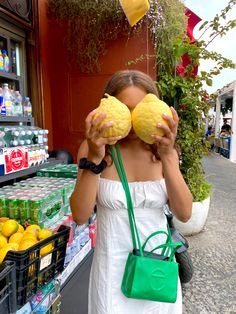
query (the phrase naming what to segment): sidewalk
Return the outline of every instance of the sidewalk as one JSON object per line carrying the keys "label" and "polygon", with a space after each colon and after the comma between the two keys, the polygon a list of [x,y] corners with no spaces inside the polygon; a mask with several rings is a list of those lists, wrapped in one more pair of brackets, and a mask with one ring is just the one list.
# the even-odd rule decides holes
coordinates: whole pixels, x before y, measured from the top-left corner
{"label": "sidewalk", "polygon": [[203,231],[195,236],[188,237],[190,245],[190,251],[194,266],[194,275],[190,283],[183,286],[183,314],[236,314],[236,164],[229,161],[218,154],[212,153],[212,155],[204,158],[203,165],[207,179],[211,182],[213,186],[210,209],[208,219]]}

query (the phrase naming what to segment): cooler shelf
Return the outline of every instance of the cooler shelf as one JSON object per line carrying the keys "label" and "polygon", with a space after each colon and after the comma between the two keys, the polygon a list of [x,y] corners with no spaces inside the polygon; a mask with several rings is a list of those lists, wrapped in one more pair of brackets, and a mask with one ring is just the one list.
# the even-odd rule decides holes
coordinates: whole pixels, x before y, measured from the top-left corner
{"label": "cooler shelf", "polygon": [[0,183],[6,182],[7,181],[12,180],[29,175],[35,173],[40,169],[48,167],[61,163],[61,160],[53,159],[49,159],[48,161],[42,164],[35,166],[31,167],[27,169],[22,170],[12,173],[1,176],[0,177]]}

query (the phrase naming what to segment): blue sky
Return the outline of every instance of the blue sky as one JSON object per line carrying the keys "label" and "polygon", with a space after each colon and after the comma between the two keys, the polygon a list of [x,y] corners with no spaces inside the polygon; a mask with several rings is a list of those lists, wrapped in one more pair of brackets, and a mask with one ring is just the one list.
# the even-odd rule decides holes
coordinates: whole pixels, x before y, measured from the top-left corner
{"label": "blue sky", "polygon": [[[228,0],[185,0],[184,2],[185,6],[192,10],[196,14],[204,21],[211,21],[218,12],[219,14],[221,10],[225,8],[228,3]],[[235,44],[236,40],[236,26],[234,29],[229,31],[225,37],[215,39],[213,43],[209,45],[209,50],[219,52],[224,56],[232,60],[236,65],[236,48]],[[235,80],[236,80],[236,70],[224,69],[221,74],[215,77],[212,87],[206,87],[209,93],[214,93],[217,89],[221,88]],[[215,65],[214,63],[210,64],[207,62],[202,61],[199,70],[208,70]],[[236,19],[236,7],[235,5],[228,15],[229,19]],[[198,31],[198,25],[200,27],[201,23],[197,24],[194,30],[194,37],[197,38],[202,33]],[[208,37],[204,37],[205,40]]]}

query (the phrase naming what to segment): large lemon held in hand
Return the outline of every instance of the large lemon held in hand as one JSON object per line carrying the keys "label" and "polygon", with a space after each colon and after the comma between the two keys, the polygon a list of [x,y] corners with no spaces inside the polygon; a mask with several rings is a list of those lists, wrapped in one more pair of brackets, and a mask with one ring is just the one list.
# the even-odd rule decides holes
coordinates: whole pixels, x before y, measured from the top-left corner
{"label": "large lemon held in hand", "polygon": [[164,125],[168,125],[166,121],[162,116],[164,113],[172,117],[172,113],[168,105],[164,102],[159,99],[156,95],[150,93],[145,96],[141,102],[137,104],[137,105],[132,112],[132,120],[133,128],[136,134],[140,139],[149,144],[153,144],[154,140],[151,135],[156,135],[163,136],[165,132],[161,129],[156,127],[159,122]]}
{"label": "large lemon held in hand", "polygon": [[113,121],[113,126],[112,126],[104,131],[102,135],[104,138],[122,136],[122,138],[127,136],[130,131],[131,127],[131,116],[130,111],[126,105],[121,102],[115,97],[105,94],[106,98],[102,98],[99,106],[96,111],[94,118],[95,119],[99,114],[103,112],[107,114],[104,120],[100,123],[99,128],[101,128],[104,124],[108,122]]}

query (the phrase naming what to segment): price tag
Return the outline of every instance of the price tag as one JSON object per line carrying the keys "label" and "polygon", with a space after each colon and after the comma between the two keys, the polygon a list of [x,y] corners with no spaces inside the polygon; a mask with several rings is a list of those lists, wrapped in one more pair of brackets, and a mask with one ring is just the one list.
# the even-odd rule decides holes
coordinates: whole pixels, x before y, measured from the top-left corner
{"label": "price tag", "polygon": [[52,252],[51,254],[45,255],[45,256],[41,258],[40,265],[40,271],[42,270],[51,264],[52,258]]}

